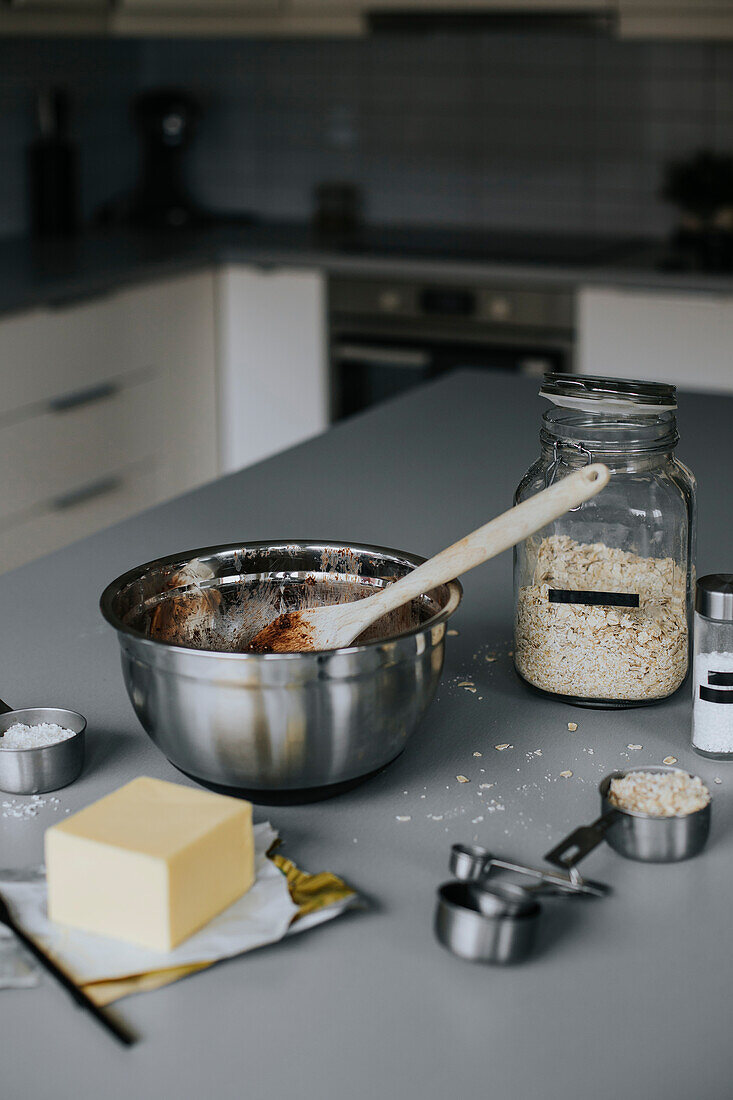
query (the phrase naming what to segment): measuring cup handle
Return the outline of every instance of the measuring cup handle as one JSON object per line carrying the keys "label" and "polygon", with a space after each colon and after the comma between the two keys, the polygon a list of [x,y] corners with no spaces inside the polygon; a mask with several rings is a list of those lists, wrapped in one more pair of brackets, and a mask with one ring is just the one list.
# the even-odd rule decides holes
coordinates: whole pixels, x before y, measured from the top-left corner
{"label": "measuring cup handle", "polygon": [[575,866],[602,842],[608,829],[618,818],[618,810],[609,810],[590,825],[579,827],[554,848],[544,856],[545,860],[557,866],[569,869]]}

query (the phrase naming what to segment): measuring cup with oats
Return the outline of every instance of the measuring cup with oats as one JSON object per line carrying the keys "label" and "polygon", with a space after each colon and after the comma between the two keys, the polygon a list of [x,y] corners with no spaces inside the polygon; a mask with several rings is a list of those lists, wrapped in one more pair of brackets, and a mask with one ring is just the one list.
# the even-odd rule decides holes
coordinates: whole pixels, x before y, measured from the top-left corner
{"label": "measuring cup with oats", "polygon": [[676,389],[666,384],[548,372],[539,394],[552,404],[543,414],[540,434],[541,454],[518,485],[514,503],[519,503],[582,466],[598,460],[610,466],[612,479],[599,495],[567,514],[514,548],[515,633],[514,660],[519,675],[533,688],[578,705],[617,707],[640,705],[662,700],[678,689],[687,675],[693,583],[696,479],[677,458]]}

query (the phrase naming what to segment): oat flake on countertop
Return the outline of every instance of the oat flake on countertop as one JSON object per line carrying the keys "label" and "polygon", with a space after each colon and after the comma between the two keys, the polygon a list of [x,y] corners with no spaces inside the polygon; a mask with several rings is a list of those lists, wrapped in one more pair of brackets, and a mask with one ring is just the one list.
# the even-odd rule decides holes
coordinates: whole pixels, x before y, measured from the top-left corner
{"label": "oat flake on countertop", "polygon": [[513,748],[513,745],[506,743],[501,743],[494,746],[496,750],[501,751],[511,748]]}
{"label": "oat flake on countertop", "polygon": [[407,822],[411,821],[411,816],[407,815],[397,815],[395,819],[399,822]]}
{"label": "oat flake on countertop", "polygon": [[473,754],[474,757],[482,757],[482,753],[478,751],[475,751]]}
{"label": "oat flake on countertop", "polygon": [[565,778],[569,778],[573,776],[573,772],[570,770],[565,770],[559,773],[561,777]]}
{"label": "oat flake on countertop", "polygon": [[572,721],[567,723],[567,729],[571,732],[575,732],[578,728],[578,724]]}
{"label": "oat flake on countertop", "polygon": [[467,776],[461,775],[460,774],[456,776],[456,778],[459,783],[469,783],[470,781]]}
{"label": "oat flake on countertop", "polygon": [[670,766],[675,764],[678,762],[676,757],[671,755],[667,755],[663,760],[663,764]]}
{"label": "oat flake on countertop", "polygon": [[630,750],[640,750],[644,747],[640,744],[628,744],[627,747]]}
{"label": "oat flake on countertop", "polygon": [[716,776],[714,779],[714,783],[716,784],[720,784],[722,783],[722,779],[721,778]]}

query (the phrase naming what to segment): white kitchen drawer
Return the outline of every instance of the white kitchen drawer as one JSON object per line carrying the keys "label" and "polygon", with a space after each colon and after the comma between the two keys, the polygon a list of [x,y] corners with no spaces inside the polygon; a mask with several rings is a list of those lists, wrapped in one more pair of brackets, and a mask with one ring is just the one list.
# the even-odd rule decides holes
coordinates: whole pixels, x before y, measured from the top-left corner
{"label": "white kitchen drawer", "polygon": [[142,459],[150,458],[160,450],[160,421],[165,409],[166,390],[165,381],[153,375],[134,384],[110,389],[107,396],[65,411],[47,412],[0,428],[0,453],[4,456],[3,475],[0,479],[0,520],[18,518],[40,505],[51,505],[57,500]]}
{"label": "white kitchen drawer", "polygon": [[26,563],[157,503],[166,496],[161,487],[161,475],[154,460],[144,466],[138,464],[87,485],[87,495],[80,493],[75,500],[70,496],[63,505],[42,510],[20,522],[7,526],[0,520],[0,572]]}
{"label": "white kitchen drawer", "polygon": [[[190,275],[126,289],[70,306],[37,309],[0,319],[0,360],[3,383],[1,417],[4,422],[18,411],[98,384],[103,381],[155,366],[167,365],[171,343],[176,337],[178,325],[185,334],[200,309],[203,282],[207,280],[213,286],[211,274]],[[213,308],[212,289],[208,296],[209,308]]]}

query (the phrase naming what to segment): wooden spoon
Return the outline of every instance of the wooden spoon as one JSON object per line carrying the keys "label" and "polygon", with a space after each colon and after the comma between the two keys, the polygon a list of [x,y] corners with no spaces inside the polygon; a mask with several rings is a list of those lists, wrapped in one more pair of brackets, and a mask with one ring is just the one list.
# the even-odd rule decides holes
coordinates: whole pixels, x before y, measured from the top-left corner
{"label": "wooden spoon", "polygon": [[592,464],[570,475],[492,520],[367,599],[284,613],[256,634],[246,650],[256,653],[284,653],[327,650],[349,646],[360,633],[382,616],[400,607],[412,599],[466,572],[526,538],[573,508],[592,498],[608,483],[610,472],[604,464]]}

